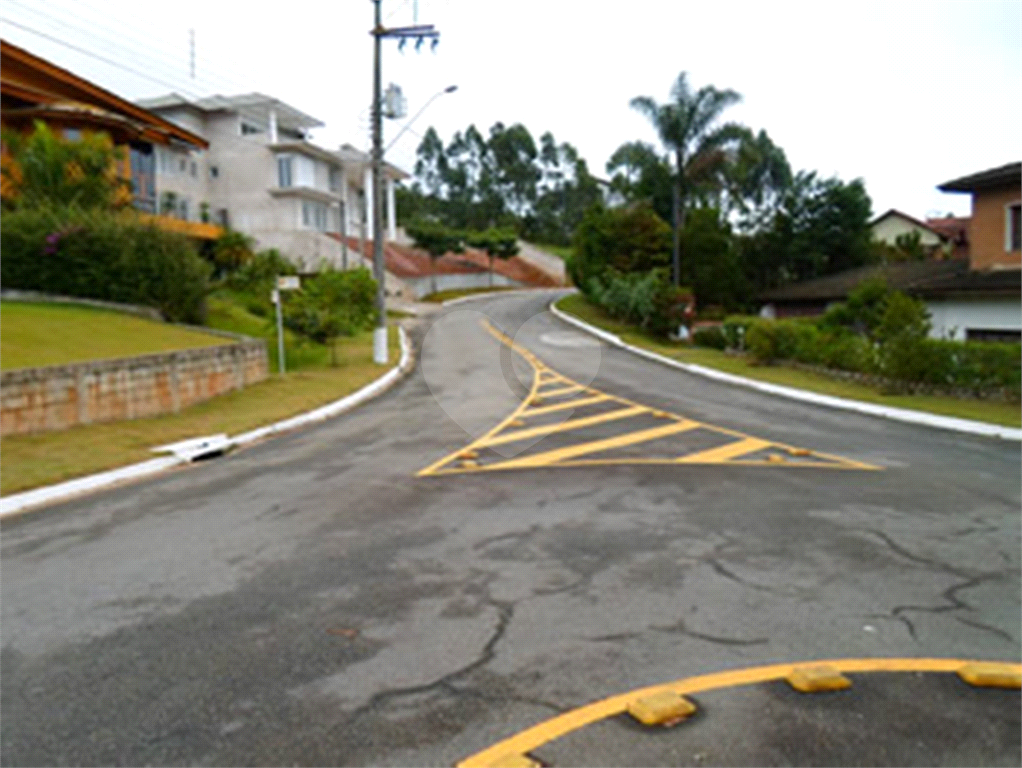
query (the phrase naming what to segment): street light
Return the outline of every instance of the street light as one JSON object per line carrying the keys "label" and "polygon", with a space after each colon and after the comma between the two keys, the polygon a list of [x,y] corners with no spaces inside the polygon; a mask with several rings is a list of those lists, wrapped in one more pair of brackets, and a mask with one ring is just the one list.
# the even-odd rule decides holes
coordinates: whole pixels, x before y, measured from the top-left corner
{"label": "street light", "polygon": [[400,138],[422,114],[429,106],[435,100],[442,95],[452,93],[457,90],[458,85],[451,85],[435,94],[431,97],[426,102],[411,119],[407,121],[398,133],[384,149],[384,153],[390,150]]}

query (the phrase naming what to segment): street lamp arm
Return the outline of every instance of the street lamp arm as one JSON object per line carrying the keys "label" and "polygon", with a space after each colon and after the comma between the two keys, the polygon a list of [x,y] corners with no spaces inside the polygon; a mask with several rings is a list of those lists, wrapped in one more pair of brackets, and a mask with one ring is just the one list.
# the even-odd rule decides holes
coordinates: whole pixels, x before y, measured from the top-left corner
{"label": "street lamp arm", "polygon": [[438,92],[431,97],[426,102],[411,119],[406,122],[398,133],[384,149],[384,154],[391,149],[400,138],[423,113],[430,105],[434,101],[442,95],[453,92],[458,89],[456,85],[452,85]]}

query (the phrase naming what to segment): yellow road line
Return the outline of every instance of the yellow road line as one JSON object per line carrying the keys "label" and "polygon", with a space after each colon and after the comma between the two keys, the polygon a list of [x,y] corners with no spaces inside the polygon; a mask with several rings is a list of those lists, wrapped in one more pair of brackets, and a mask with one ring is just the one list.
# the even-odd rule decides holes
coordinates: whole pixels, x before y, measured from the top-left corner
{"label": "yellow road line", "polygon": [[[519,414],[526,406],[527,402],[533,398],[540,386],[540,377],[543,369],[530,361],[534,369],[532,386],[529,393],[516,409],[479,439],[485,439],[491,437],[517,418]],[[456,459],[460,453],[473,447],[473,443],[467,447],[458,449],[418,472],[416,477],[422,477],[437,473],[442,466]],[[499,341],[515,349],[514,343],[507,340],[505,335],[494,329],[488,322],[484,322],[482,327]],[[516,349],[519,353],[524,355],[521,351]]]}
{"label": "yellow road line", "polygon": [[550,390],[540,390],[539,395],[544,398],[549,397],[555,397],[580,391],[585,389],[582,385],[576,384],[563,387],[558,389]]}
{"label": "yellow road line", "polygon": [[[549,368],[535,355],[512,340],[488,321],[483,321],[482,327],[498,341],[519,354],[533,369],[533,381],[529,393],[513,412],[481,437],[418,472],[417,476],[487,471],[547,465],[534,463],[535,458],[562,453],[566,449],[475,467],[467,467],[454,463],[465,450],[512,442],[531,436],[579,428],[586,418],[596,419],[608,414],[569,420],[556,426],[550,425],[499,435],[516,420],[603,402],[612,402],[630,409],[652,412],[648,406],[585,386]],[[726,463],[730,465],[873,470],[878,471],[880,467],[838,456],[812,451],[810,456],[817,461],[771,462],[736,458],[770,446],[788,452],[799,449],[782,443],[759,439],[731,429],[698,422],[667,412],[667,416],[689,426],[676,431],[699,428],[735,438],[734,442],[721,447],[677,458],[663,459],[624,458],[620,459],[556,459],[558,466],[588,466],[642,464],[703,464]],[[587,392],[593,395],[545,406],[531,407],[527,404],[537,398],[567,394],[571,391]],[[614,439],[613,448],[657,438],[642,437],[643,433],[636,438],[626,435]],[[578,447],[581,455],[610,448],[591,449],[592,442]],[[566,386],[542,394],[539,388],[559,383]],[[621,414],[620,410],[609,413]]]}
{"label": "yellow road line", "polygon": [[[602,700],[557,716],[510,737],[459,762],[456,768],[484,768],[509,755],[523,755],[584,726],[625,712],[632,701],[665,691],[686,695],[783,679],[799,668],[828,665],[843,673],[898,672],[955,672],[966,665],[979,662],[973,660],[922,658],[868,658],[813,661],[795,664],[780,664],[735,670],[681,679],[670,683],[639,689]],[[1022,672],[1022,665],[1009,665],[1017,668]]]}
{"label": "yellow road line", "polygon": [[489,466],[502,469],[545,466],[561,460],[592,453],[624,447],[699,428],[701,425],[696,422],[680,421],[671,424],[635,432],[628,433],[605,439],[517,458]]}
{"label": "yellow road line", "polygon": [[518,414],[523,418],[527,418],[576,407],[582,407],[606,401],[615,400],[610,396],[600,393],[601,394],[546,406],[525,409]]}
{"label": "yellow road line", "polygon": [[474,448],[488,447],[517,441],[540,435],[544,435],[583,428],[607,422],[648,413],[648,409],[633,407],[577,419],[573,419],[563,422],[507,432],[500,434],[488,439],[481,439],[473,444]]}
{"label": "yellow road line", "polygon": [[675,460],[679,463],[717,463],[769,447],[774,444],[768,441],[750,437],[746,437],[745,439],[719,447],[680,457]]}

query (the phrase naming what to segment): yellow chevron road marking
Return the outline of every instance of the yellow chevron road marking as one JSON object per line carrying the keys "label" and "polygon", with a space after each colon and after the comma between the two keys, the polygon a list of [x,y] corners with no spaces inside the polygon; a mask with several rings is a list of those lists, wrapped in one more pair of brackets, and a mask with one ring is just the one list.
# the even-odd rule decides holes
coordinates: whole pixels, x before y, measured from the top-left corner
{"label": "yellow chevron road marking", "polygon": [[629,433],[537,454],[529,455],[498,463],[498,468],[507,469],[546,466],[563,460],[598,452],[611,450],[657,439],[701,427],[698,422],[682,421],[659,427]]}
{"label": "yellow chevron road marking", "polygon": [[616,420],[628,418],[648,413],[648,409],[637,407],[632,407],[584,418],[574,419],[559,423],[502,433],[488,439],[480,439],[473,444],[474,448],[489,447],[514,442],[538,436],[579,429]]}
{"label": "yellow chevron road marking", "polygon": [[[754,467],[791,467],[866,470],[875,470],[879,467],[833,455],[802,449],[689,419],[683,416],[659,410],[585,386],[549,368],[530,351],[522,347],[488,322],[483,322],[484,329],[527,361],[533,369],[533,378],[528,394],[514,411],[486,433],[466,446],[444,457],[417,473],[419,477],[435,475],[547,467],[575,467],[621,465],[730,465]],[[548,435],[567,433],[599,425],[615,426],[642,414],[670,420],[661,426],[643,428],[550,450],[522,454],[512,458],[494,457],[492,452],[480,459],[480,452],[490,448]],[[677,456],[643,457],[593,457],[598,453],[639,445],[692,432],[703,432],[731,438],[726,444]],[[603,403],[621,406],[604,413],[575,418],[552,424],[527,425],[527,420],[543,415],[582,408]],[[762,459],[742,458],[771,448],[773,452]],[[550,397],[567,398],[547,406],[543,400]]]}
{"label": "yellow chevron road marking", "polygon": [[721,462],[744,455],[769,447],[773,444],[769,441],[753,438],[747,438],[737,442],[693,454],[686,455],[677,459],[677,463],[714,463]]}

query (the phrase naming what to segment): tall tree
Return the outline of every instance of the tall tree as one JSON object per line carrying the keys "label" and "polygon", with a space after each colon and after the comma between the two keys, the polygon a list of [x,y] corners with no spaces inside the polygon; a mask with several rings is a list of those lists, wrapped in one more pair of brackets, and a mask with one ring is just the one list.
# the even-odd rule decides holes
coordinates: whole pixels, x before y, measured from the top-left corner
{"label": "tall tree", "polygon": [[727,191],[729,208],[739,213],[742,229],[755,230],[769,224],[769,218],[778,206],[784,193],[789,190],[793,181],[792,172],[783,149],[774,144],[764,129],[757,134],[748,131],[740,142],[735,160],[728,168]]}
{"label": "tall tree", "polygon": [[671,101],[660,105],[650,96],[638,96],[630,102],[632,108],[646,116],[655,128],[662,143],[673,154],[674,166],[672,217],[673,235],[672,264],[673,278],[677,286],[680,282],[680,231],[683,227],[686,206],[690,198],[701,189],[712,189],[721,185],[721,170],[747,129],[733,123],[719,124],[720,117],[726,109],[742,100],[738,93],[730,89],[720,90],[713,86],[705,86],[694,92],[689,85],[686,72],[680,72],[671,90]]}

